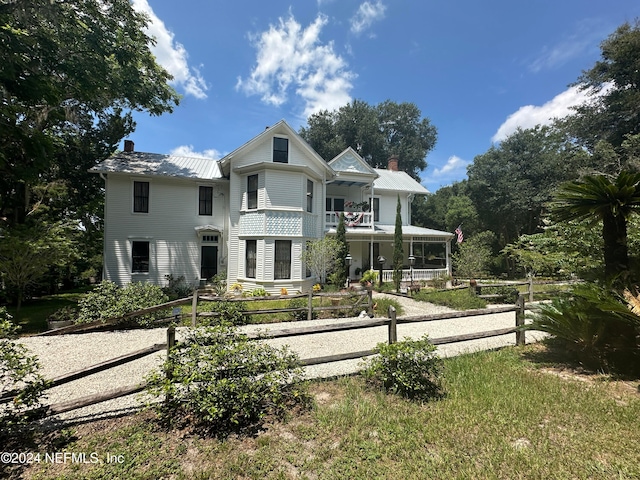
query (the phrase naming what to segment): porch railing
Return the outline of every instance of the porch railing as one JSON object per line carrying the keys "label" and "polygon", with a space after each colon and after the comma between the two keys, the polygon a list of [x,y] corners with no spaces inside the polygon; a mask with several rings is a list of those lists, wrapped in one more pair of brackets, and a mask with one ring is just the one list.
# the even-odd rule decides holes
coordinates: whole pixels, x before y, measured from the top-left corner
{"label": "porch railing", "polygon": [[[448,275],[448,271],[446,268],[442,269],[417,269],[413,268],[413,280],[416,281],[428,280],[432,280],[439,277]],[[383,270],[382,279],[383,282],[393,282],[393,270]],[[403,275],[401,281],[406,282],[411,281],[411,274],[410,269],[403,269]]]}
{"label": "porch railing", "polygon": [[[365,227],[372,227],[373,213],[371,212],[345,212],[345,226],[352,227],[356,227],[360,226]],[[339,222],[341,212],[326,212],[326,226],[337,226]]]}

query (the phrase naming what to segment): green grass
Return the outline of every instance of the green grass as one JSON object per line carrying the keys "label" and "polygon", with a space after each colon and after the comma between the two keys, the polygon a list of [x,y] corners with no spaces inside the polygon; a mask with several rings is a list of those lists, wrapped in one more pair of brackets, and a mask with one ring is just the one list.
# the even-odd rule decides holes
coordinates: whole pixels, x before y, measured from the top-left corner
{"label": "green grass", "polygon": [[8,311],[13,317],[14,322],[21,326],[20,334],[29,334],[42,332],[48,329],[47,318],[58,309],[65,307],[76,307],[79,300],[84,295],[84,291],[73,292],[46,296],[27,301],[23,305],[18,313],[14,307],[8,307]]}
{"label": "green grass", "polygon": [[458,310],[464,310],[484,308],[487,306],[487,302],[481,298],[470,294],[468,289],[457,289],[459,290],[439,291],[432,291],[422,290],[414,295],[412,299],[433,303],[439,305],[446,306]]}
{"label": "green grass", "polygon": [[254,437],[231,437],[223,441],[204,438],[190,432],[168,432],[158,426],[149,413],[118,420],[78,426],[73,440],[63,447],[65,451],[123,455],[125,464],[69,465],[36,465],[28,472],[35,479],[168,478],[279,478],[360,479],[383,478],[492,479],[640,479],[640,431],[637,427],[640,409],[637,381],[619,382],[603,376],[587,375],[578,376],[564,370],[547,368],[556,361],[539,345],[462,356],[445,360],[444,399],[426,404],[415,403],[372,389],[359,377],[313,382],[312,387],[317,406],[310,412],[292,413],[287,422],[270,424]]}

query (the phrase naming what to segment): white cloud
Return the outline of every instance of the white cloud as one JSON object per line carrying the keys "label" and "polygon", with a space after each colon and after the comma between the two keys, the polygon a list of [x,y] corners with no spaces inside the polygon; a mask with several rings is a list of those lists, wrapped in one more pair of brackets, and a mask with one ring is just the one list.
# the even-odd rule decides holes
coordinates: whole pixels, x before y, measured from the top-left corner
{"label": "white cloud", "polygon": [[462,172],[466,172],[466,168],[470,163],[457,156],[453,155],[448,159],[446,163],[442,168],[438,168],[434,169],[433,174],[434,177],[440,177],[456,175]]}
{"label": "white cloud", "polygon": [[[554,119],[563,118],[574,112],[571,108],[585,103],[594,98],[588,90],[581,90],[579,86],[574,86],[569,88],[541,106],[527,105],[520,108],[514,113],[510,115],[502,124],[492,138],[492,142],[498,142],[503,140],[514,132],[519,128],[526,129],[535,127],[537,125],[547,125],[552,123]],[[609,90],[610,86],[602,89],[599,94],[602,94]]]}
{"label": "white cloud", "polygon": [[271,25],[269,30],[252,39],[257,50],[257,62],[247,79],[238,78],[236,89],[244,91],[248,95],[260,95],[262,101],[268,104],[279,106],[286,102],[292,89],[305,101],[304,115],[308,116],[324,109],[333,110],[350,102],[351,98],[349,93],[353,86],[351,82],[356,75],[347,69],[348,65],[343,58],[335,53],[332,42],[322,45],[319,39],[322,29],[327,23],[327,17],[321,14],[304,30],[291,14],[287,19],[280,18],[277,26]]}
{"label": "white cloud", "polygon": [[182,87],[187,95],[191,95],[202,100],[207,97],[205,92],[208,88],[204,79],[197,68],[189,66],[187,60],[188,54],[183,45],[175,41],[175,34],[168,30],[162,20],[158,18],[150,6],[147,0],[133,0],[133,6],[135,10],[146,14],[150,19],[146,33],[156,39],[156,44],[150,46],[151,51],[156,56],[157,62],[169,72],[174,77],[171,83]]}
{"label": "white cloud", "polygon": [[579,23],[575,29],[575,33],[568,36],[557,44],[551,47],[545,46],[539,56],[532,62],[528,66],[530,71],[536,73],[542,70],[551,69],[562,66],[574,58],[577,58],[591,50],[598,51],[598,45],[607,34],[609,27],[604,25],[600,20],[594,19],[588,19]]}
{"label": "white cloud", "polygon": [[358,35],[369,28],[374,22],[384,18],[386,7],[382,2],[382,0],[376,0],[376,3],[366,1],[360,5],[356,13],[351,20],[351,32]]}
{"label": "white cloud", "polygon": [[222,153],[215,149],[208,149],[201,152],[194,151],[193,146],[191,145],[182,145],[175,148],[170,151],[170,155],[180,156],[187,157],[208,158],[216,160],[222,158]]}

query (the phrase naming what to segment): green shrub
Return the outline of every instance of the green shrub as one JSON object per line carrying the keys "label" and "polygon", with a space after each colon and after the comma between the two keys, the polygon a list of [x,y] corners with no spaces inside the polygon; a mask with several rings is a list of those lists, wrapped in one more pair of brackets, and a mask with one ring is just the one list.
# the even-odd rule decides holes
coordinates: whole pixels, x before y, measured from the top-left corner
{"label": "green shrub", "polygon": [[[308,300],[303,298],[295,298],[288,301],[286,308],[304,308],[304,310],[300,310],[288,312],[292,320],[300,321],[308,319]],[[317,311],[313,309],[312,314],[312,318],[315,319],[318,317]]]}
{"label": "green shrub", "polygon": [[566,349],[573,352],[581,362],[592,368],[636,374],[640,372],[640,318],[630,310],[617,292],[596,284],[577,285],[572,292],[553,299],[552,304],[539,304],[539,312],[532,314],[533,322],[523,328],[542,331],[551,334],[564,344]]}
{"label": "green shrub", "polygon": [[420,340],[413,340],[408,338],[393,344],[379,343],[376,348],[378,355],[367,360],[363,373],[367,381],[374,385],[383,387],[386,391],[400,395],[407,398],[423,401],[440,397],[442,393],[441,379],[443,363],[436,353],[436,348],[429,340],[425,334]]}
{"label": "green shrub", "polygon": [[[202,328],[191,332],[185,341],[171,351],[162,369],[151,374],[148,379],[148,391],[155,396],[166,396],[166,401],[154,405],[162,419],[179,428],[191,427],[202,433],[221,436],[236,431],[248,431],[260,425],[267,415],[283,416],[297,405],[309,405],[310,399],[298,357],[285,347],[278,349],[249,339],[228,325]],[[171,372],[169,380],[164,372]]]}
{"label": "green shrub", "polygon": [[515,286],[490,286],[488,287],[482,287],[482,294],[493,295],[501,295],[501,297],[496,298],[489,301],[492,303],[503,303],[514,304],[518,297],[519,293]]}
{"label": "green shrub", "polygon": [[210,283],[210,287],[213,291],[216,296],[221,296],[225,294],[227,289],[227,276],[226,271],[217,274],[212,277],[209,281]]}
{"label": "green shrub", "polygon": [[428,291],[422,290],[413,296],[414,299],[448,307],[457,310],[464,310],[486,308],[487,302],[483,299],[471,294],[467,289],[458,289],[460,290],[438,291]]}
{"label": "green shrub", "polygon": [[251,292],[251,296],[256,297],[264,297],[269,296],[269,294],[264,288],[260,287],[255,289]]}
{"label": "green shrub", "polygon": [[242,325],[250,322],[251,318],[250,315],[246,315],[247,309],[247,303],[244,301],[226,301],[204,302],[198,305],[198,312],[216,312],[220,315],[216,317],[206,317],[207,319],[211,319],[208,324],[206,319],[203,323],[206,325],[216,325],[222,323],[226,323],[232,325]]}
{"label": "green shrub", "polygon": [[59,309],[47,317],[47,321],[71,321],[75,322],[78,317],[78,312],[75,308],[68,306]]}
{"label": "green shrub", "polygon": [[167,285],[163,288],[163,292],[170,298],[185,298],[191,296],[195,288],[195,287],[187,282],[184,275],[182,275],[176,278],[173,274],[165,275],[167,281]]}
{"label": "green shrub", "polygon": [[[104,321],[108,319],[120,317],[128,313],[161,304],[167,302],[168,298],[159,286],[140,282],[134,282],[121,289],[115,283],[108,281],[103,281],[92,291],[79,301],[80,310],[77,323],[88,323],[96,321]],[[167,311],[160,311],[135,317],[129,320],[123,320],[119,323],[128,323],[133,322],[142,326],[150,326],[155,320],[167,317]]]}
{"label": "green shrub", "polygon": [[40,367],[36,357],[29,355],[28,350],[23,345],[15,343],[7,339],[16,334],[19,328],[12,323],[11,316],[7,312],[5,307],[0,307],[0,396],[15,390],[19,392],[13,401],[6,403],[0,404],[0,444],[7,450],[23,445],[28,435],[32,433],[31,422],[34,413],[41,405],[42,395],[47,383],[38,371]]}
{"label": "green shrub", "polygon": [[404,310],[401,304],[397,300],[389,298],[383,298],[379,297],[374,300],[374,315],[377,317],[388,317],[388,312],[389,306],[393,306],[396,310],[396,314],[398,317],[404,315]]}

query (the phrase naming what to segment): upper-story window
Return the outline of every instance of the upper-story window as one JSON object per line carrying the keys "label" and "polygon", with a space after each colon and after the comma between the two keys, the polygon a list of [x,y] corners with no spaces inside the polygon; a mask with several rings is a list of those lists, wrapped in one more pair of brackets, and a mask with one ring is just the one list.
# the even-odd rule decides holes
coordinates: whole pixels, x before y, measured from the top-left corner
{"label": "upper-story window", "polygon": [[279,137],[274,137],[273,142],[273,161],[281,163],[288,163],[289,144],[288,139]]}
{"label": "upper-story window", "polygon": [[258,205],[258,174],[256,174],[247,176],[247,209],[257,209]]}
{"label": "upper-story window", "polygon": [[345,198],[336,198],[326,197],[326,212],[343,212],[345,208]]}
{"label": "upper-story window", "polygon": [[374,221],[379,221],[380,219],[380,204],[379,200],[381,200],[377,197],[373,197],[373,216]]}
{"label": "upper-story window", "polygon": [[211,216],[213,211],[213,187],[207,186],[199,186],[199,215],[204,215]]}
{"label": "upper-story window", "polygon": [[306,211],[308,212],[312,212],[313,210],[313,190],[314,185],[312,180],[307,180],[307,194]]}
{"label": "upper-story window", "polygon": [[141,181],[134,181],[133,192],[133,196],[134,200],[133,205],[133,211],[139,213],[149,213],[149,182]]}

